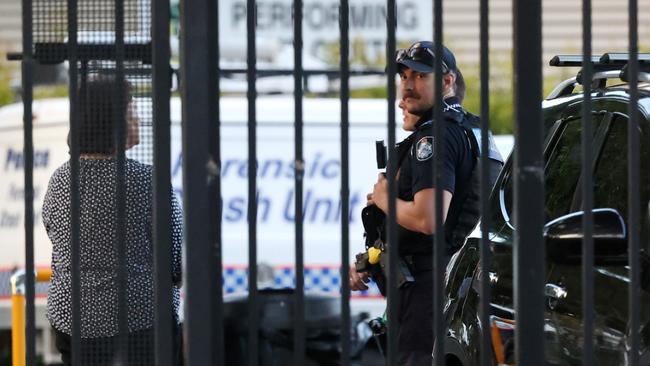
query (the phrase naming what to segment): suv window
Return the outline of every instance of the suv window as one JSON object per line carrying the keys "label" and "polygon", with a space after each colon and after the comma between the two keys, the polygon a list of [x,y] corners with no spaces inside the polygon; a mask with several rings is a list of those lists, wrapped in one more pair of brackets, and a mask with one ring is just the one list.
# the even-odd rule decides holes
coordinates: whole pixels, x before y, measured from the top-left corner
{"label": "suv window", "polygon": [[[572,205],[577,183],[581,173],[581,144],[582,118],[575,118],[564,122],[557,133],[561,135],[555,139],[551,148],[547,150],[545,170],[545,194],[546,222],[573,211]],[[514,183],[510,174],[504,187],[504,202],[508,215],[513,218]],[[602,116],[593,115],[593,130],[595,134],[601,124]]]}
{"label": "suv window", "polygon": [[[594,175],[595,186],[594,191],[594,208],[614,208],[620,213],[627,223],[628,209],[628,185],[627,132],[628,118],[619,114],[608,128],[605,142],[600,155]],[[641,152],[640,159],[640,188],[642,237],[647,238],[647,206],[650,199],[650,137],[647,128],[642,128],[640,139]]]}
{"label": "suv window", "polygon": [[571,205],[581,170],[581,145],[582,119],[576,119],[567,122],[561,135],[550,154],[546,159],[545,174],[545,189],[546,193],[545,198],[546,218],[546,222],[571,212]]}
{"label": "suv window", "polygon": [[[581,195],[581,189],[577,185],[581,169],[581,142],[582,120],[578,118],[564,123],[560,130],[560,136],[546,157],[545,177],[546,199],[546,222],[581,208],[576,207],[581,201],[581,197],[575,197],[576,194]],[[607,128],[604,142],[594,172],[594,208],[612,208],[617,209],[627,223],[628,210],[627,139],[627,117],[617,113]],[[641,153],[640,159],[641,215],[641,240],[650,239],[650,229],[648,223],[648,206],[650,202],[650,132],[643,121],[640,139]],[[513,187],[512,174],[509,174],[504,187],[504,202],[508,215],[513,218]],[[602,116],[594,118],[594,130],[595,135],[602,124]]]}

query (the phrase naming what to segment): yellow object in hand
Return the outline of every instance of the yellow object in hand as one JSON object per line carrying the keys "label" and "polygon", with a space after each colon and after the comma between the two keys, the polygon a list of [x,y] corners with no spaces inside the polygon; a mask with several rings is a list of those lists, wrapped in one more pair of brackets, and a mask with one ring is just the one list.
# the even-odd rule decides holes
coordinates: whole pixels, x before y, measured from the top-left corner
{"label": "yellow object in hand", "polygon": [[371,264],[375,264],[379,263],[379,258],[381,254],[381,250],[377,248],[373,247],[372,247],[368,249],[368,255],[369,257],[368,262]]}

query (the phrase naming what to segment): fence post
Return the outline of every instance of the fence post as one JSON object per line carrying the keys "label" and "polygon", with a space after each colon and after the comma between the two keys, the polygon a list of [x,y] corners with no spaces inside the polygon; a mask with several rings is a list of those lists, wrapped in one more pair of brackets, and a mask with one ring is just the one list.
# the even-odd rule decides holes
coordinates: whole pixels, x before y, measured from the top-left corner
{"label": "fence post", "polygon": [[154,327],[155,331],[155,364],[161,366],[170,366],[174,364],[173,355],[173,333],[172,326],[174,319],[171,295],[173,286],[171,277],[172,269],[172,255],[170,249],[172,245],[171,213],[172,209],[170,197],[172,189],[171,180],[171,151],[170,142],[171,138],[170,97],[171,79],[169,74],[170,66],[170,56],[169,29],[170,9],[168,1],[158,0],[151,1],[153,52],[152,56],[153,142],[154,169],[153,186],[153,225],[155,304],[157,304]]}
{"label": "fence post", "polygon": [[34,253],[34,190],[33,173],[34,169],[33,122],[32,104],[33,94],[33,67],[34,63],[32,47],[33,43],[33,19],[32,0],[22,0],[22,7],[22,81],[23,117],[24,167],[24,203],[25,263],[26,276],[25,280],[26,312],[23,316],[25,324],[23,330],[26,334],[26,342],[22,353],[26,353],[24,360],[30,365],[35,364],[36,358],[35,335],[35,302]]}
{"label": "fence post", "polygon": [[481,366],[487,366],[492,364],[492,349],[491,334],[488,330],[490,326],[491,283],[487,281],[492,263],[489,245],[490,211],[490,199],[489,160],[488,156],[489,146],[489,132],[490,126],[489,113],[490,109],[489,102],[489,9],[488,0],[480,0],[480,95],[481,139],[480,174],[481,190],[480,194],[481,202],[481,214],[480,227],[481,231],[480,258],[480,276],[481,280],[480,299],[480,322],[483,326],[480,349],[481,359]]}
{"label": "fence post", "polygon": [[217,36],[216,23],[214,17],[217,12],[217,2],[209,0],[182,2],[181,17],[182,25],[181,54],[182,138],[184,203],[185,281],[186,285],[185,326],[186,363],[193,365],[213,365],[222,355],[216,354],[215,344],[224,341],[217,338],[220,312],[221,285],[219,272],[221,243],[218,235],[220,223],[219,210],[220,198],[214,193],[220,182],[220,157],[214,154],[213,147],[218,145],[218,136],[209,134],[218,123],[218,111]]}
{"label": "fence post", "polygon": [[583,192],[582,203],[585,214],[582,221],[584,236],[583,241],[582,260],[583,270],[582,274],[583,286],[582,294],[583,324],[583,365],[594,365],[594,344],[593,340],[594,330],[594,253],[593,230],[593,172],[590,168],[593,160],[593,123],[592,118],[591,83],[593,72],[591,60],[592,49],[591,44],[591,0],[583,0],[582,11],[583,51],[582,65],[583,78],[589,82],[583,82],[583,96],[582,121],[583,125],[582,134],[582,188]]}
{"label": "fence post", "polygon": [[513,255],[515,314],[517,331],[515,336],[516,360],[517,365],[542,365],[544,361],[544,343],[539,341],[544,339],[544,306],[545,250],[542,235],[544,215],[544,178],[542,147],[543,129],[541,108],[542,94],[542,78],[541,65],[542,49],[541,16],[542,12],[541,0],[521,1],[513,1],[514,68],[515,144],[514,159],[514,217],[516,229]]}
{"label": "fence post", "polygon": [[[387,45],[386,49],[387,73],[388,135],[388,145],[389,157],[387,169],[388,183],[388,212],[386,224],[387,228],[387,241],[390,245],[388,265],[388,273],[393,274],[397,272],[397,266],[399,246],[397,238],[396,204],[397,190],[396,172],[398,168],[397,164],[396,133],[395,102],[397,93],[395,79],[397,68],[395,57],[396,47],[396,0],[387,0]],[[398,315],[399,303],[399,296],[396,276],[390,274],[387,279],[387,307],[388,323],[387,346],[387,365],[396,365],[398,358],[398,337],[399,319]]]}
{"label": "fence post", "polygon": [[628,359],[631,366],[639,365],[639,351],[641,343],[640,329],[641,311],[640,285],[641,281],[640,264],[640,206],[641,202],[639,185],[640,179],[640,154],[639,109],[638,102],[639,98],[638,83],[639,66],[638,57],[638,0],[629,0],[628,5],[629,29],[629,45],[628,49],[629,55],[628,65],[629,69],[629,92],[630,98],[629,102],[628,141],[628,208],[629,248],[628,252],[629,258],[629,296],[628,301],[629,312],[628,316],[629,322]]}

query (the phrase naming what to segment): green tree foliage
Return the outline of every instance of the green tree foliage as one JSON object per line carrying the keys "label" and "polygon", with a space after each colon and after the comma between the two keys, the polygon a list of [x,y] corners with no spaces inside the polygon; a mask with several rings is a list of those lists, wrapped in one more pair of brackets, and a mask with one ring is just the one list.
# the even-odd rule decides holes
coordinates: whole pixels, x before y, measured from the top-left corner
{"label": "green tree foliage", "polygon": [[33,90],[33,95],[34,99],[59,98],[63,97],[67,97],[69,92],[67,84],[56,84],[54,85],[43,85],[35,86]]}
{"label": "green tree foliage", "polygon": [[[491,130],[496,134],[512,134],[514,123],[513,116],[514,109],[513,102],[513,82],[512,63],[494,63],[490,65],[489,96],[489,119]],[[465,98],[463,104],[466,109],[476,115],[480,115],[481,107],[479,67],[475,66],[460,65],[467,87]],[[354,89],[354,83],[352,82],[351,98],[387,98],[387,92],[385,87],[379,87],[360,89]],[[563,70],[562,74],[552,74],[544,78],[543,85],[544,85],[543,98],[562,80],[574,75],[575,70]]]}
{"label": "green tree foliage", "polygon": [[8,63],[4,61],[6,58],[4,53],[0,52],[0,106],[6,105],[15,101],[15,97],[14,93],[11,88],[12,68]]}
{"label": "green tree foliage", "polygon": [[[489,119],[490,127],[494,134],[510,134],[513,130],[513,106],[512,83],[512,73],[509,67],[493,65],[489,85]],[[467,86],[467,90],[463,104],[465,108],[473,114],[480,115],[481,107],[480,84],[479,70],[478,67],[471,68],[467,67],[461,67],[465,81]]]}

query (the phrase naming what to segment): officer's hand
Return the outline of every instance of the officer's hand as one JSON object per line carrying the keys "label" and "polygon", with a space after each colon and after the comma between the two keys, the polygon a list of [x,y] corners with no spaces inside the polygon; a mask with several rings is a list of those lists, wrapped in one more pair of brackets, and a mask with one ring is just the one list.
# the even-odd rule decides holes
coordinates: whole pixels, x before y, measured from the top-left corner
{"label": "officer's hand", "polygon": [[367,290],[368,286],[365,284],[369,281],[367,272],[360,272],[362,273],[357,272],[355,268],[351,267],[349,272],[350,286],[351,290],[358,291]]}
{"label": "officer's hand", "polygon": [[373,189],[372,196],[374,202],[382,211],[386,212],[388,208],[388,182],[384,174],[380,173],[377,181],[374,185]]}

